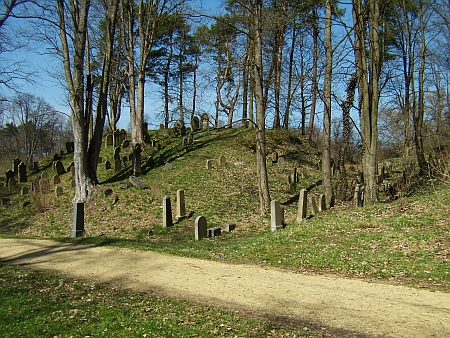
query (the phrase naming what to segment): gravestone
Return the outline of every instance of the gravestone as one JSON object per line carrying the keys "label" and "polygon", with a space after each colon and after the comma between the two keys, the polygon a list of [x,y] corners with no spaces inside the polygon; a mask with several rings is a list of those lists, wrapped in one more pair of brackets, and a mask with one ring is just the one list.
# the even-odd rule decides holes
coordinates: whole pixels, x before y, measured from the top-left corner
{"label": "gravestone", "polygon": [[313,196],[309,196],[311,197],[308,197],[308,201],[310,206],[313,211],[314,215],[317,215],[319,212],[315,199]]}
{"label": "gravestone", "polygon": [[131,161],[133,161],[133,153],[130,153],[128,156],[128,160]]}
{"label": "gravestone", "polygon": [[128,161],[128,157],[127,156],[123,156],[122,160],[123,162],[124,167],[126,167]]}
{"label": "gravestone", "polygon": [[198,130],[200,126],[199,118],[196,116],[194,116],[191,120],[191,130],[194,131]]}
{"label": "gravestone", "polygon": [[211,238],[213,237],[220,236],[221,234],[221,229],[222,228],[218,227],[207,228],[207,237]]}
{"label": "gravestone", "polygon": [[106,137],[106,147],[113,147],[113,136],[112,134],[108,134]]}
{"label": "gravestone", "polygon": [[186,128],[184,124],[183,124],[180,129],[180,132],[181,136],[184,136],[182,137],[186,136]]}
{"label": "gravestone", "polygon": [[122,163],[120,159],[116,159],[114,163],[115,165],[115,169],[114,167],[115,173],[117,173],[121,172],[122,168]]}
{"label": "gravestone", "polygon": [[74,188],[76,187],[76,182],[74,178],[71,182],[71,187]]}
{"label": "gravestone", "polygon": [[29,188],[27,186],[23,186],[21,190],[21,195],[24,196],[22,195],[27,195],[29,192]]}
{"label": "gravestone", "polygon": [[205,113],[201,115],[201,129],[204,131],[209,129],[209,115],[206,113]]}
{"label": "gravestone", "polygon": [[364,188],[362,184],[358,184],[355,188],[354,195],[354,206],[355,208],[362,207],[363,205],[363,192]]}
{"label": "gravestone", "polygon": [[27,170],[25,163],[21,162],[18,167],[19,178],[19,182],[27,182],[27,174],[26,170]]}
{"label": "gravestone", "polygon": [[176,214],[176,218],[179,219],[186,217],[186,210],[185,203],[184,190],[179,189],[178,191],[177,189],[177,197]]}
{"label": "gravestone", "polygon": [[168,163],[165,164],[164,169],[165,171],[169,171],[173,170],[173,164],[168,162]]}
{"label": "gravestone", "polygon": [[9,170],[5,173],[6,179],[6,183],[8,187],[9,181],[12,178],[14,178],[14,173],[11,169]]}
{"label": "gravestone", "polygon": [[166,195],[163,199],[163,210],[162,221],[162,225],[164,228],[173,226],[173,222],[171,206],[171,202],[169,197],[167,196]]}
{"label": "gravestone", "polygon": [[57,175],[53,177],[53,183],[55,186],[61,183],[61,179],[60,176]]}
{"label": "gravestone", "polygon": [[307,206],[307,202],[308,204],[307,197],[307,190],[305,189],[303,189],[300,191],[298,203],[297,222],[302,222],[305,218],[306,220]]}
{"label": "gravestone", "polygon": [[43,172],[40,177],[42,181],[44,179],[49,179],[49,176],[47,172]]}
{"label": "gravestone", "polygon": [[294,195],[296,192],[296,184],[294,183],[290,183],[289,186],[289,194]]}
{"label": "gravestone", "polygon": [[284,157],[279,157],[278,160],[278,166],[282,169],[286,168],[285,167],[285,161]]}
{"label": "gravestone", "polygon": [[271,158],[272,164],[279,162],[278,161],[278,154],[277,152],[273,152]]}
{"label": "gravestone", "polygon": [[74,177],[75,175],[75,166],[74,165],[70,167],[71,176]]}
{"label": "gravestone", "polygon": [[324,194],[320,194],[319,197],[319,211],[323,212],[324,211],[325,211],[327,207],[326,206],[326,199]]}
{"label": "gravestone", "polygon": [[121,150],[120,146],[119,146],[115,148],[114,155],[114,160],[120,159],[120,150]]}
{"label": "gravestone", "polygon": [[83,235],[84,231],[84,203],[82,202],[76,202],[74,203],[73,204],[73,217],[72,228],[70,237],[73,238],[79,237]]}
{"label": "gravestone", "polygon": [[212,168],[212,161],[211,160],[207,160],[206,163],[206,169],[211,170]]}
{"label": "gravestone", "polygon": [[134,176],[139,177],[140,177],[142,173],[141,162],[141,151],[142,153],[141,145],[138,143],[137,143],[134,148],[132,161],[132,172]]}
{"label": "gravestone", "polygon": [[18,174],[18,169],[19,165],[21,162],[19,158],[15,158],[13,161],[13,164],[12,169],[14,173],[14,174]]}
{"label": "gravestone", "polygon": [[58,160],[57,162],[56,160],[55,166],[56,172],[58,176],[64,174],[66,172],[64,168],[64,166],[62,162]]}
{"label": "gravestone", "polygon": [[284,211],[282,207],[281,209],[279,202],[276,200],[272,200],[271,203],[271,231],[275,231],[284,227]]}
{"label": "gravestone", "polygon": [[9,190],[10,193],[15,192],[16,188],[17,181],[16,181],[14,177],[8,180],[8,184]]}
{"label": "gravestone", "polygon": [[57,197],[59,197],[63,195],[64,193],[63,188],[61,186],[57,186],[55,189],[55,193]]}
{"label": "gravestone", "polygon": [[147,189],[148,187],[148,185],[146,184],[141,180],[139,178],[134,176],[130,176],[129,179],[129,180],[133,185],[143,189]]}
{"label": "gravestone", "polygon": [[42,179],[41,177],[40,184],[40,192],[43,194],[49,194],[50,192],[50,182],[48,178]]}
{"label": "gravestone", "polygon": [[111,165],[110,161],[106,161],[105,164],[105,170],[110,170],[111,169]]}
{"label": "gravestone", "polygon": [[34,161],[33,164],[33,170],[35,173],[39,172],[40,168],[39,170],[39,163],[36,161]]}
{"label": "gravestone", "polygon": [[226,160],[224,155],[221,155],[219,158],[219,165],[221,166],[225,166],[226,164]]}
{"label": "gravestone", "polygon": [[36,193],[39,193],[40,191],[40,177],[36,177],[32,182],[32,191]]}
{"label": "gravestone", "polygon": [[130,141],[128,140],[124,140],[122,143],[122,148],[124,148],[124,149],[129,147],[130,143]]}
{"label": "gravestone", "polygon": [[200,240],[204,238],[207,238],[207,225],[206,218],[203,216],[198,216],[195,220],[195,240]]}
{"label": "gravestone", "polygon": [[69,154],[73,153],[74,151],[74,142],[66,142],[66,153]]}
{"label": "gravestone", "polygon": [[146,161],[146,166],[149,167],[153,166],[154,162],[154,160],[153,156],[149,156]]}
{"label": "gravestone", "polygon": [[231,231],[235,230],[236,226],[236,223],[225,223],[223,227],[223,231],[227,232],[231,232]]}

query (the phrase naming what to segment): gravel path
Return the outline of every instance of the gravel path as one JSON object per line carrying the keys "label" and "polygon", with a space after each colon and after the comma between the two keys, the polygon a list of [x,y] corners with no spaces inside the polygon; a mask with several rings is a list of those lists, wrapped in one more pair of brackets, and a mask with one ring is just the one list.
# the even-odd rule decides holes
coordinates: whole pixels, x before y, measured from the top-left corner
{"label": "gravel path", "polygon": [[158,292],[174,298],[190,300],[263,316],[267,318],[284,318],[301,323],[307,323],[331,329],[335,332],[363,337],[450,337],[450,294],[406,287],[371,283],[331,276],[305,275],[248,265],[235,265],[148,252],[109,247],[97,247],[58,243],[44,240],[0,239],[0,261],[9,264],[18,264],[37,269],[51,270],[74,277],[100,282],[105,282],[140,291]]}

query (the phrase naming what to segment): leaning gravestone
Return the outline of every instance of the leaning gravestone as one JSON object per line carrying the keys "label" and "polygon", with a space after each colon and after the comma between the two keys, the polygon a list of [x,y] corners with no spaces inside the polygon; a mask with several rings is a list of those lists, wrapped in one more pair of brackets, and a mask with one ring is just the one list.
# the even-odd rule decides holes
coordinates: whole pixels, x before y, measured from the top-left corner
{"label": "leaning gravestone", "polygon": [[134,176],[130,176],[129,179],[129,180],[133,185],[143,189],[147,189],[148,187],[148,185],[146,184],[141,180],[139,178]]}
{"label": "leaning gravestone", "polygon": [[6,177],[6,182],[8,186],[9,184],[9,180],[12,178],[14,178],[14,172],[11,170],[9,170],[5,173]]}
{"label": "leaning gravestone", "polygon": [[306,220],[307,206],[307,202],[308,204],[307,197],[307,191],[306,189],[302,189],[299,195],[298,205],[297,222],[302,222],[305,218]]}
{"label": "leaning gravestone", "polygon": [[173,222],[171,206],[171,202],[169,197],[167,196],[166,195],[163,199],[163,208],[162,223],[162,227],[164,227],[164,228],[173,226]]}
{"label": "leaning gravestone", "polygon": [[27,174],[26,169],[27,171],[26,165],[22,162],[21,162],[18,167],[19,178],[19,182],[27,182]]}
{"label": "leaning gravestone", "polygon": [[200,240],[204,238],[207,238],[207,225],[206,218],[203,216],[198,216],[195,220],[195,240]]}
{"label": "leaning gravestone", "polygon": [[178,191],[177,189],[177,197],[176,214],[176,218],[179,219],[186,217],[186,211],[184,194],[184,190],[179,189]]}

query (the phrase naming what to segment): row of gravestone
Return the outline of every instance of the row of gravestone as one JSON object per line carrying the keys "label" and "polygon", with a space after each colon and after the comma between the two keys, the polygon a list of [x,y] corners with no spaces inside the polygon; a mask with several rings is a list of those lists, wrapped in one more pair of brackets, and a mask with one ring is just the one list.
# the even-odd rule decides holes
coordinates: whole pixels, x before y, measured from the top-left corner
{"label": "row of gravestone", "polygon": [[[190,126],[192,131],[202,130],[203,131],[208,130],[210,125],[209,116],[206,112],[201,115],[201,120],[196,116],[193,117],[190,122]],[[169,128],[169,133],[173,136],[182,135],[180,136],[185,136],[186,134],[186,129],[184,125],[179,122],[176,122],[173,128]],[[165,128],[164,124],[160,124],[160,130],[164,130]],[[183,133],[183,129],[184,127],[184,131]]]}
{"label": "row of gravestone", "polygon": [[[218,227],[207,228],[207,224],[205,216],[198,216],[195,221],[194,230],[195,239],[200,240],[204,238],[211,237],[219,236],[222,232],[222,228]],[[166,196],[163,198],[162,211],[162,226],[166,228],[174,225],[173,221],[172,212],[171,202],[170,197]],[[177,190],[176,207],[176,216],[177,220],[187,217],[186,211],[185,202],[184,190]],[[228,223],[224,225],[223,231],[229,232],[235,229],[236,225],[235,223]]]}
{"label": "row of gravestone", "polygon": [[[123,130],[117,130],[110,134],[106,135],[106,147],[116,147],[122,145],[126,140],[127,133],[126,130],[122,129]],[[128,143],[127,148],[129,144],[129,140]]]}

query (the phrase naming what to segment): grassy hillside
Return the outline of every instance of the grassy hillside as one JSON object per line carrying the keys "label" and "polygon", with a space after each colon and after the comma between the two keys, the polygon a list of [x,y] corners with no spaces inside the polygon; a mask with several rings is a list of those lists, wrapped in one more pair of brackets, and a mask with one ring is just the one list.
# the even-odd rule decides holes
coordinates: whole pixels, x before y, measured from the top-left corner
{"label": "grassy hillside", "polygon": [[[73,192],[70,173],[61,175],[64,196],[35,194],[23,195],[8,192],[6,187],[0,188],[0,197],[10,199],[0,206],[0,231],[3,236],[24,236],[53,238],[61,240],[101,244],[111,244],[210,259],[277,266],[305,273],[312,272],[340,274],[356,278],[372,279],[450,291],[450,236],[449,213],[450,191],[445,183],[424,180],[417,184],[409,183],[405,191],[414,192],[408,197],[399,196],[395,201],[354,209],[351,202],[340,202],[331,210],[309,218],[300,224],[295,223],[299,189],[317,185],[309,194],[320,194],[320,173],[316,168],[320,157],[316,149],[293,133],[268,131],[268,150],[286,158],[285,167],[269,162],[270,198],[279,200],[285,210],[286,228],[276,232],[270,232],[270,217],[260,217],[255,172],[254,135],[251,131],[238,129],[224,129],[196,133],[192,149],[186,151],[180,137],[171,137],[164,131],[155,131],[151,135],[157,146],[144,149],[143,160],[152,155],[156,164],[144,168],[144,174],[141,178],[150,188],[143,190],[132,185],[124,190],[118,184],[128,182],[131,162],[119,173],[105,169],[104,163],[100,163],[98,173],[101,183],[94,198],[85,207],[85,238],[73,240],[68,238],[71,230]],[[176,223],[173,228],[162,228],[162,197],[171,197],[174,216],[176,192],[179,188],[185,191],[186,207],[189,217]],[[194,241],[194,219],[201,215],[206,216],[209,228],[231,222],[237,223],[236,230],[218,237],[199,241]],[[294,194],[288,190],[288,178],[295,165],[302,178]],[[113,148],[102,147],[102,161],[113,160]],[[52,178],[51,158],[40,164]],[[63,162],[66,168],[73,159],[66,154]],[[156,160],[162,155],[165,163],[172,163],[172,169]],[[218,159],[223,154],[227,164],[220,167]],[[213,160],[213,167],[210,171],[206,167],[206,160]],[[128,156],[131,149],[122,149],[121,156]],[[17,190],[29,184],[20,183]],[[36,175],[31,173],[29,181]],[[112,194],[105,193],[111,188]]]}

